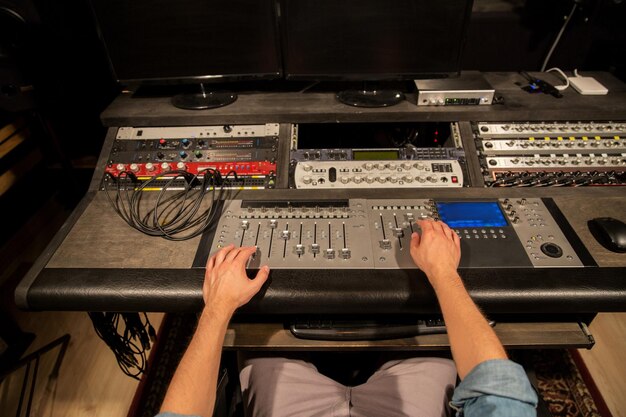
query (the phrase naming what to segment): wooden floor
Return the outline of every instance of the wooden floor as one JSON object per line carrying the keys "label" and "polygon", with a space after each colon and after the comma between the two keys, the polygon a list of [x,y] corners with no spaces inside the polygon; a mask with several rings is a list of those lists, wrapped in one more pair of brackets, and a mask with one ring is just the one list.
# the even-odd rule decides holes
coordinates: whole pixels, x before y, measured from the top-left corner
{"label": "wooden floor", "polygon": [[604,313],[598,315],[591,324],[590,329],[596,340],[596,344],[593,349],[579,351],[585,363],[601,393],[613,417],[626,417],[626,313]]}
{"label": "wooden floor", "polygon": [[[16,319],[23,330],[32,332],[38,335],[28,351],[32,351],[68,332],[72,338],[56,384],[47,386],[45,380],[55,356],[56,351],[46,356],[39,373],[42,382],[37,388],[32,416],[61,417],[126,417],[138,382],[121,373],[111,351],[96,335],[86,313],[58,312],[51,313],[15,312]],[[590,351],[583,350],[579,351],[614,417],[626,417],[626,356],[626,313],[614,314],[600,314],[589,327],[596,339],[596,346]],[[23,274],[41,251],[63,221],[62,211],[52,203],[43,210],[47,215],[26,225],[20,236],[16,237],[20,251],[8,257],[5,252],[0,260],[1,271],[0,283],[4,282],[8,275]],[[14,391],[19,385],[19,375],[0,384],[0,415],[7,415],[6,410],[11,410],[12,398],[19,394]],[[156,329],[162,318],[162,314],[151,314],[150,318]]]}

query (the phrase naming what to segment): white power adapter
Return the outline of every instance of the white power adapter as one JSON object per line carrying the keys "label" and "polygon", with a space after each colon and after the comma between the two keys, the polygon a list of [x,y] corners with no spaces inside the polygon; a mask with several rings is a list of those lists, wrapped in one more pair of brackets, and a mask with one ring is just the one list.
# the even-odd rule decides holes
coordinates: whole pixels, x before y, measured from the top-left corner
{"label": "white power adapter", "polygon": [[579,74],[575,71],[575,77],[568,77],[569,82],[574,89],[579,93],[583,95],[605,95],[608,93],[608,89],[605,87],[593,77],[586,77],[577,75]]}

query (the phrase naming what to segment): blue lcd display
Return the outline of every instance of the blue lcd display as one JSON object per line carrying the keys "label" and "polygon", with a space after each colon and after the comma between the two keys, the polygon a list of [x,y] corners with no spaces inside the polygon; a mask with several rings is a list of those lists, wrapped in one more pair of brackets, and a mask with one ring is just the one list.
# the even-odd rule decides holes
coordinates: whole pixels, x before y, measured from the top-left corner
{"label": "blue lcd display", "polygon": [[493,227],[503,227],[507,226],[507,222],[497,202],[438,202],[436,204],[441,220],[453,228]]}

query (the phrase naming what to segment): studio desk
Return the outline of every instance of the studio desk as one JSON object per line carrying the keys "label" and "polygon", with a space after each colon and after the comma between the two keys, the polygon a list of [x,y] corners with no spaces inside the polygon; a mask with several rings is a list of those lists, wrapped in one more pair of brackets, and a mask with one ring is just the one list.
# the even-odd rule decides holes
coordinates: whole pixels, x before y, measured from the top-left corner
{"label": "studio desk", "polygon": [[[613,217],[626,221],[626,186],[540,187],[485,187],[474,138],[476,122],[613,122],[626,121],[626,86],[607,73],[593,74],[611,91],[605,96],[582,96],[569,88],[561,100],[548,95],[524,93],[515,82],[525,82],[520,75],[509,73],[484,74],[505,102],[494,106],[416,107],[414,97],[392,108],[375,109],[353,108],[338,103],[331,93],[271,93],[241,94],[237,102],[227,107],[204,111],[185,111],[170,106],[168,98],[134,98],[125,94],[116,99],[102,115],[102,121],[109,129],[89,191],[16,290],[17,305],[32,310],[198,312],[202,307],[203,266],[216,229],[190,240],[174,242],[145,235],[129,227],[114,212],[102,190],[102,179],[119,127],[244,125],[278,123],[277,175],[275,189],[233,191],[227,198],[260,207],[288,201],[294,205],[342,201],[388,202],[401,201],[477,201],[546,202],[583,266],[557,267],[507,266],[505,261],[474,266],[466,260],[473,255],[468,251],[459,271],[470,294],[485,313],[497,321],[495,329],[506,346],[517,348],[540,346],[592,347],[594,341],[586,326],[598,312],[626,311],[626,254],[613,253],[600,245],[589,232],[587,221],[596,217]],[[434,349],[448,346],[446,335],[423,335],[405,339],[347,342],[304,340],[294,338],[284,325],[292,319],[374,318],[381,321],[402,317],[429,317],[439,312],[435,294],[420,270],[407,268],[335,268],[321,262],[319,269],[273,268],[267,284],[253,300],[237,312],[226,337],[225,347],[241,349]],[[338,123],[367,122],[392,123],[432,121],[457,122],[466,158],[466,182],[470,187],[454,188],[440,187],[401,189],[392,187],[339,190],[327,189],[312,191],[288,188],[289,150],[293,123]],[[501,253],[494,249],[490,259],[507,259],[505,244]],[[543,78],[558,83],[547,74]]]}

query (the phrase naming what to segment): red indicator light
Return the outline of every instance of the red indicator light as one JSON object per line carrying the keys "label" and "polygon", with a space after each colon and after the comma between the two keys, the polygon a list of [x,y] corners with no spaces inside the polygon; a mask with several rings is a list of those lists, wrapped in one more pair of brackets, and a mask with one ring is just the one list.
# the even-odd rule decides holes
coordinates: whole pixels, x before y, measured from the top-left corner
{"label": "red indicator light", "polygon": [[456,176],[452,176],[451,179],[452,183],[458,183],[458,177]]}

